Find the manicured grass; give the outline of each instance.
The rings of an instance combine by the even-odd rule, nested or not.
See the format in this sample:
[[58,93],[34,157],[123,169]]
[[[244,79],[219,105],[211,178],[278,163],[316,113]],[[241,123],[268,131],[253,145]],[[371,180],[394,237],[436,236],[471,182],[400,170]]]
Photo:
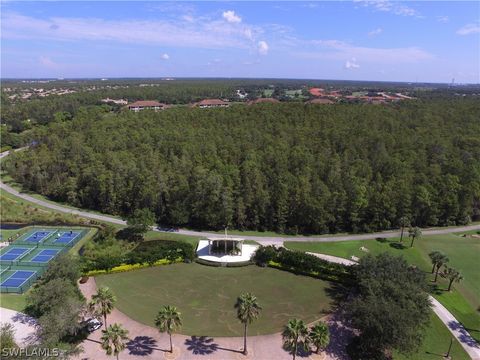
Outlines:
[[[415,242],[414,248],[398,249],[394,247],[398,239],[389,239],[384,243],[374,240],[351,241],[341,242],[286,242],[285,247],[298,250],[322,253],[347,258],[353,255],[359,257],[365,256],[366,253],[360,250],[362,246],[367,248],[371,254],[377,254],[385,251],[397,255],[402,255],[409,263],[417,265],[421,269],[430,273],[431,264],[427,254],[434,250],[441,250],[450,257],[449,265],[461,271],[464,277],[463,281],[459,284],[454,283],[454,290],[450,292],[444,291],[448,284],[446,280],[439,278],[438,288],[442,290],[432,294],[467,328],[476,331],[470,331],[471,336],[480,341],[480,315],[477,310],[480,305],[480,273],[478,269],[478,260],[480,252],[480,239],[468,236],[464,237],[457,234],[446,234],[425,236]],[[410,242],[407,238],[403,243],[408,246]],[[431,274],[427,278],[432,279]]]
[[24,310],[26,306],[26,295],[24,294],[1,294],[0,297],[0,307],[1,307],[21,312],[24,312]]
[[398,247],[398,242],[393,239],[386,239],[384,243],[376,240],[363,240],[332,242],[292,242],[286,241],[284,244],[287,248],[302,251],[314,252],[337,256],[343,258],[350,259],[352,255],[361,258],[368,253],[359,249],[363,247],[367,248],[369,254],[375,255],[386,252],[396,256],[404,256],[407,261],[416,265],[426,271],[430,270],[430,263],[421,254],[416,247],[412,248],[408,247],[410,243],[408,239],[403,241],[404,247]]
[[260,318],[252,324],[249,331],[250,335],[267,334],[280,331],[289,318],[298,317],[309,323],[323,316],[324,312],[330,309],[331,300],[327,293],[330,286],[327,282],[274,269],[254,266],[235,268],[221,268],[205,266],[193,263],[154,267],[130,272],[106,275],[96,277],[97,286],[109,286],[118,298],[117,307],[132,318],[143,323],[153,326],[155,317],[161,306],[168,304],[177,306],[182,315],[184,325],[180,333],[192,335],[227,336],[242,336],[242,327],[236,318],[236,311],[234,305],[238,296],[243,292],[249,291],[256,295],[263,309]]
[[[393,359],[400,360],[434,360],[443,359],[442,355],[447,352],[452,336],[450,332],[436,315],[432,311],[431,322],[426,331],[424,341],[416,353],[408,355],[395,354]],[[456,360],[470,359],[467,353],[463,349],[457,340],[455,339],[452,346],[451,357]]]

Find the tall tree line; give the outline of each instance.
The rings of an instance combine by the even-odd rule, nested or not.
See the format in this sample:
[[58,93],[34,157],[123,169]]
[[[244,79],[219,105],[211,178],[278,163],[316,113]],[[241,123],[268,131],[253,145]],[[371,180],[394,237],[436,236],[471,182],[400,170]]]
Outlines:
[[156,113],[147,111],[139,113],[105,113],[95,107],[80,109],[71,121],[56,121],[33,132],[38,145],[12,155],[6,165],[13,177],[31,190],[74,205],[127,216],[137,209],[148,208],[154,212],[159,223],[213,229],[219,229],[226,225],[241,229],[272,230],[291,233],[317,233],[347,231],[374,231],[398,226],[401,218],[407,216],[415,226],[452,225],[465,223],[480,216],[480,104],[472,100],[412,101],[390,106],[342,104],[327,106],[295,104],[270,104],[210,110],[179,108]]

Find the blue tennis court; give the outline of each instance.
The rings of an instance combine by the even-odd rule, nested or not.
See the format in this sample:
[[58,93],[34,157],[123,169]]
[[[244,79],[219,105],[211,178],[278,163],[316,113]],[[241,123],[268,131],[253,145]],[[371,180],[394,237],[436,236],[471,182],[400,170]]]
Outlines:
[[5,253],[1,255],[0,256],[0,260],[7,261],[14,261],[21,257],[23,255],[28,252],[29,249],[27,248],[11,248]]
[[51,234],[52,234],[52,231],[36,231],[25,239],[24,241],[27,242],[31,242],[38,243],[40,242]]
[[67,245],[74,241],[81,233],[82,232],[76,231],[67,231],[69,232],[58,233],[58,237],[57,238],[54,242],[55,243],[63,244]]
[[30,262],[35,262],[46,263],[48,262],[56,256],[57,253],[58,255],[59,250],[55,249],[47,249],[43,250],[31,259]]
[[25,283],[32,277],[35,275],[36,271],[18,270],[0,284],[1,287],[12,287],[19,288]]

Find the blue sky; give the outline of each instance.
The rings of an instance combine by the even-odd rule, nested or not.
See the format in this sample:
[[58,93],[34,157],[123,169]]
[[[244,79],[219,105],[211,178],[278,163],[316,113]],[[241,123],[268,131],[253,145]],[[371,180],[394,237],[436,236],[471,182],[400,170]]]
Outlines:
[[258,77],[439,82],[479,83],[480,51],[480,1],[458,2],[409,1],[403,2],[358,0],[339,2],[159,2],[70,1],[56,2],[39,1],[33,2],[1,1],[1,76],[26,78],[51,77]]

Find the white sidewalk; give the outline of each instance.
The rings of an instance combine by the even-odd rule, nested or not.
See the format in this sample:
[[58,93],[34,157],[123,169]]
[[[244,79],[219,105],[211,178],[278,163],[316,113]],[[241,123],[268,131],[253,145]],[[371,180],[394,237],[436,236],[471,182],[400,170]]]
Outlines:
[[15,329],[15,340],[18,346],[32,344],[36,342],[35,331],[36,324],[36,320],[22,313],[12,310],[0,307],[0,323],[9,323],[13,325]]

